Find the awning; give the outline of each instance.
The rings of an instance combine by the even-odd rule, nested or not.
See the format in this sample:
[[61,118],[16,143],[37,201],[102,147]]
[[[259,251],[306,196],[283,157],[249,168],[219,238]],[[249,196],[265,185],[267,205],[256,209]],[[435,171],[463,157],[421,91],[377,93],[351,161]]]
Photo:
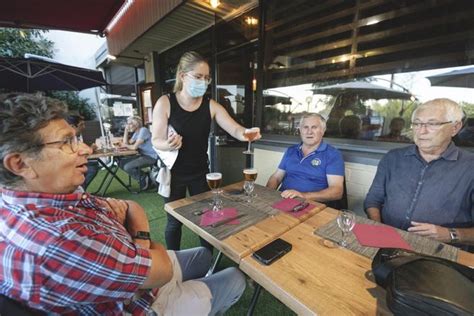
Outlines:
[[5,27],[26,28],[55,29],[78,32],[99,34],[103,34],[106,27],[122,6],[126,0],[18,0],[13,0],[11,1],[0,1],[0,26]]

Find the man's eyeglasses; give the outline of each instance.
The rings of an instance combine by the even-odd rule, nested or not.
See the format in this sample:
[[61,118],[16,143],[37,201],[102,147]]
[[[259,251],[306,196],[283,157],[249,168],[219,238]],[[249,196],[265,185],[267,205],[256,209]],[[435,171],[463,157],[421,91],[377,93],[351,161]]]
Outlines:
[[199,80],[204,80],[207,85],[209,85],[210,84],[212,80],[213,79],[208,76],[196,75],[195,75],[189,72],[188,73],[184,73],[194,79]]
[[78,151],[81,140],[76,136],[71,136],[59,141],[57,141],[44,143],[39,145],[40,146],[44,146],[56,144],[61,144],[60,149],[66,152],[71,153],[75,153]]
[[413,122],[411,123],[411,127],[414,129],[422,129],[420,128],[425,127],[429,130],[436,130],[440,128],[442,126],[446,124],[452,123],[452,121],[448,121],[444,122],[429,122],[425,123],[417,122]]

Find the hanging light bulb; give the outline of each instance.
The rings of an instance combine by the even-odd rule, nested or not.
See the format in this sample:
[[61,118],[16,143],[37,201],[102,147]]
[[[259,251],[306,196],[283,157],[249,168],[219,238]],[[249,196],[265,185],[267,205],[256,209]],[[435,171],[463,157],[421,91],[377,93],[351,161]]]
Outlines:
[[220,1],[218,0],[211,0],[209,1],[212,8],[216,8],[220,5]]

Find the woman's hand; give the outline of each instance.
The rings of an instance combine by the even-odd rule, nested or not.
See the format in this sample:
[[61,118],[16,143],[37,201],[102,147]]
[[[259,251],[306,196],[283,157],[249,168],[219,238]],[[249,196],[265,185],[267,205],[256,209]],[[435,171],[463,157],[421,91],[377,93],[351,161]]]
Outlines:
[[262,136],[260,132],[260,128],[258,127],[252,127],[252,128],[244,130],[243,137],[246,141],[254,141],[262,138]]
[[182,136],[176,133],[175,133],[168,137],[167,141],[168,147],[170,151],[180,149],[182,145]]

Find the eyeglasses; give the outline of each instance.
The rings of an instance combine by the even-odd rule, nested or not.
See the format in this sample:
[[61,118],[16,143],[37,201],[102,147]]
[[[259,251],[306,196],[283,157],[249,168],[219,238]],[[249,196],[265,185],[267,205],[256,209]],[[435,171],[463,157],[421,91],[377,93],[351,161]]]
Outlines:
[[49,142],[38,145],[39,146],[44,146],[56,144],[61,144],[61,145],[60,149],[66,152],[72,153],[76,153],[78,151],[81,140],[76,136],[71,136],[59,141]]
[[199,80],[204,80],[207,85],[208,85],[212,82],[212,78],[208,77],[210,76],[195,75],[189,72],[188,73],[184,73],[194,79]]
[[443,125],[448,124],[453,122],[451,121],[447,121],[445,122],[429,122],[425,123],[417,122],[413,122],[411,123],[411,127],[414,129],[422,129],[420,128],[425,127],[429,130],[437,130]]

